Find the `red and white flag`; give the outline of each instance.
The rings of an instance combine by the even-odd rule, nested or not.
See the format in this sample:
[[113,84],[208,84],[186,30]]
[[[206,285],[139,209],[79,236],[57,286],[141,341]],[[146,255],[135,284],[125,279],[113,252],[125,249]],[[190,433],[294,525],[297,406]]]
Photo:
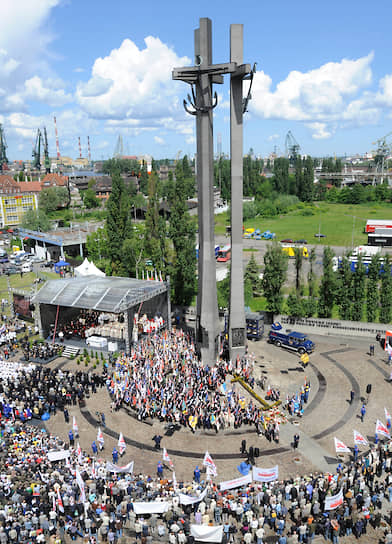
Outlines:
[[177,491],[177,482],[175,473],[173,470],[173,474],[172,472],[173,475],[172,477],[173,487],[174,491]]
[[75,436],[78,436],[79,432],[78,434],[78,426],[76,421],[76,417],[74,415],[73,418],[73,425],[72,425]]
[[368,442],[366,439],[362,434],[355,430],[353,431],[354,435],[354,443],[358,445],[368,446]]
[[217,468],[208,451],[206,451],[203,461],[203,466],[207,466],[207,472],[208,474],[213,476],[217,476]]
[[166,448],[163,448],[163,461],[169,464],[169,465],[172,469],[174,466],[174,465],[167,452]]
[[121,431],[119,435],[118,444],[119,452],[121,456],[123,455],[126,449],[126,443],[123,435]]
[[336,453],[350,453],[351,451],[344,443],[335,437],[334,440]]
[[104,439],[103,434],[100,428],[98,428],[97,437],[97,441],[99,445],[100,450],[102,450],[104,445]]
[[387,421],[390,421],[391,419],[391,415],[385,407],[384,406],[385,417]]
[[64,507],[61,495],[58,487],[57,490],[57,502],[58,508],[61,513],[64,513]]
[[384,437],[390,438],[390,434],[386,426],[379,420],[377,420],[375,433],[381,435],[386,436]]
[[91,469],[91,475],[93,479],[96,479],[97,478],[97,474],[95,466],[95,461],[93,461]]
[[82,464],[83,460],[83,455],[82,450],[80,446],[79,441],[77,445],[77,449],[78,463],[81,464]]
[[54,495],[53,494],[52,507],[52,511],[56,511],[56,499]]

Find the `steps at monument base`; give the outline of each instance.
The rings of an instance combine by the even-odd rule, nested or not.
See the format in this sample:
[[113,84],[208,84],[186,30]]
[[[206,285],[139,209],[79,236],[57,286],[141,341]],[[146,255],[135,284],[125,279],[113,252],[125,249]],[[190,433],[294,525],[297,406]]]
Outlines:
[[80,350],[78,347],[70,346],[66,346],[63,352],[62,351],[62,356],[68,358],[74,357],[78,354]]

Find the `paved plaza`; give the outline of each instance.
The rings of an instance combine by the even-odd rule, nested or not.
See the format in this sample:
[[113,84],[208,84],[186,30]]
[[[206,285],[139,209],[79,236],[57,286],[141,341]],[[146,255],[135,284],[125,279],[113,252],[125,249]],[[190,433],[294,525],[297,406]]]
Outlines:
[[[303,418],[289,417],[287,411],[281,411],[287,416],[287,422],[281,425],[279,444],[268,442],[264,436],[258,436],[253,427],[230,428],[220,432],[197,430],[195,434],[182,427],[171,436],[167,436],[164,426],[156,420],[142,423],[123,409],[112,413],[110,409],[110,398],[106,389],[101,389],[87,400],[86,407],[69,406],[70,417],[75,416],[79,427],[80,445],[86,452],[91,453],[91,443],[97,437],[98,419],[97,412],[105,412],[107,428],[103,429],[106,446],[102,453],[103,457],[110,458],[113,448],[117,443],[119,431],[123,433],[127,443],[127,449],[121,463],[135,460],[135,471],[155,475],[157,462],[162,459],[162,451],[155,452],[152,438],[156,433],[163,436],[161,445],[166,448],[174,464],[177,479],[191,479],[196,465],[201,466],[205,450],[209,451],[218,468],[218,481],[239,476],[237,468],[241,461],[240,448],[241,441],[245,439],[248,445],[260,448],[260,457],[256,459],[257,466],[266,468],[279,464],[279,476],[283,478],[298,474],[321,471],[334,472],[339,461],[334,450],[334,436],[353,448],[353,429],[359,430],[373,444],[376,419],[384,420],[384,406],[392,412],[389,377],[390,373],[385,352],[377,344],[374,357],[369,356],[369,346],[373,339],[313,337],[317,348],[305,370],[301,367],[298,355],[269,344],[264,340],[250,344],[249,349],[255,356],[255,368],[256,380],[266,375],[266,384],[280,389],[282,400],[289,394],[294,394],[303,384],[306,379],[311,382],[311,391]],[[59,412],[47,422],[48,430],[59,435],[66,440],[71,426],[65,424],[63,414]],[[86,370],[73,361],[58,359],[49,364],[53,368],[60,367],[64,370]],[[294,452],[291,446],[293,436],[297,431],[300,436],[299,448]],[[363,424],[359,416],[363,400],[366,404],[367,411]],[[366,395],[366,385],[372,383],[371,395]],[[355,392],[354,402],[349,404],[350,390]],[[256,385],[256,392],[261,395],[265,393]],[[345,454],[342,460],[348,460],[351,454]]]

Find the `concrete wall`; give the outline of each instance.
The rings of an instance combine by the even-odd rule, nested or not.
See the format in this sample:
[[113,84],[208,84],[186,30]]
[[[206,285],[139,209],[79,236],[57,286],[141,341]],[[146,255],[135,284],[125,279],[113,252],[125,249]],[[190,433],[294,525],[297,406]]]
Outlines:
[[287,328],[301,332],[311,333],[329,336],[356,336],[374,339],[378,332],[382,337],[385,336],[385,331],[391,329],[392,325],[385,324],[350,321],[344,321],[331,319],[311,318],[301,318],[297,319],[280,315],[275,317],[274,321],[280,322],[284,328]]

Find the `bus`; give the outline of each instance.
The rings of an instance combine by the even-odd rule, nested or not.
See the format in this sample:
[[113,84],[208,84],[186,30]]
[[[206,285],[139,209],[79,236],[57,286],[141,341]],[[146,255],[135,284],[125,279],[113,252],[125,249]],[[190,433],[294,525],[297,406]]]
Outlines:
[[217,262],[227,262],[231,257],[231,247],[230,245],[226,245],[220,249],[218,253]]

